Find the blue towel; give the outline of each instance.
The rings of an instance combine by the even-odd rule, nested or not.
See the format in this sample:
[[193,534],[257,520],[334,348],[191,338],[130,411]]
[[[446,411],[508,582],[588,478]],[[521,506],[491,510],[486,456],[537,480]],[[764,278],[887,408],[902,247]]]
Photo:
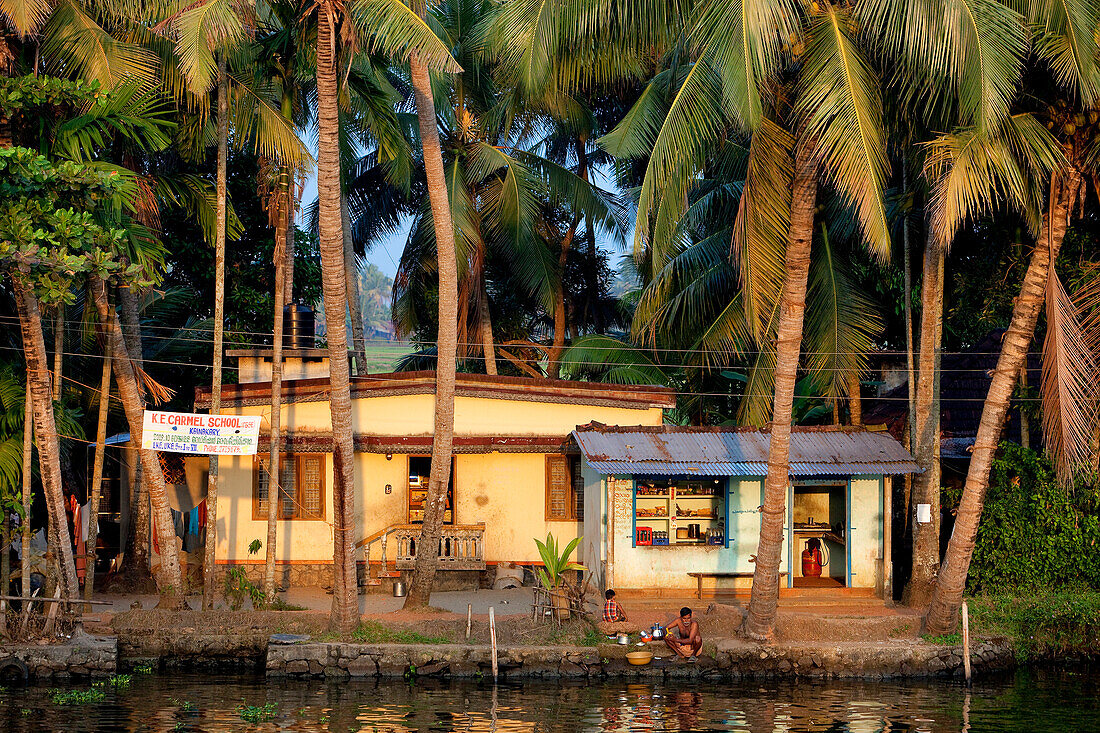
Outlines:
[[187,533],[197,536],[200,536],[199,515],[199,506],[195,506],[189,513],[188,518]]

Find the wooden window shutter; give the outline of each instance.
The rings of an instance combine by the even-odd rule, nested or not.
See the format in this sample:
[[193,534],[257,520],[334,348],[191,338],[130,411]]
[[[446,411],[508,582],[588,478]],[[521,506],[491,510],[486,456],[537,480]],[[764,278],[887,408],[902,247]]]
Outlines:
[[548,455],[546,459],[546,521],[567,521],[571,519],[570,513],[572,500],[571,479],[568,457],[561,455]]
[[300,457],[299,461],[299,499],[301,515],[306,518],[322,518],[324,514],[324,468],[323,455],[309,455]]
[[254,460],[254,480],[253,513],[253,518],[266,517],[267,513],[267,504],[269,492],[268,458],[257,455]]

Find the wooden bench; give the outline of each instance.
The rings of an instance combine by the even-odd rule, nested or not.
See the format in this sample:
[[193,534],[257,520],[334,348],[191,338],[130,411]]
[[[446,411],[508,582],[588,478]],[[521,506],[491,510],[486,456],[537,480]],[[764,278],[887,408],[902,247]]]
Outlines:
[[[703,578],[749,578],[753,577],[754,573],[750,571],[746,572],[692,572],[686,573],[691,577],[696,578],[698,583],[697,598],[702,599],[703,583]],[[780,572],[779,577],[781,578],[789,574],[786,572]]]

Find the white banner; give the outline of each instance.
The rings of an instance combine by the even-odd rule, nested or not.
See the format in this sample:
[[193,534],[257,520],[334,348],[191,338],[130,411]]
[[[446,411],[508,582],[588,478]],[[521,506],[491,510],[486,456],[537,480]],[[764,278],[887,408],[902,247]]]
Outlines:
[[142,448],[159,451],[213,455],[253,455],[257,453],[259,431],[262,418],[257,416],[195,414],[154,411],[145,411],[143,421]]

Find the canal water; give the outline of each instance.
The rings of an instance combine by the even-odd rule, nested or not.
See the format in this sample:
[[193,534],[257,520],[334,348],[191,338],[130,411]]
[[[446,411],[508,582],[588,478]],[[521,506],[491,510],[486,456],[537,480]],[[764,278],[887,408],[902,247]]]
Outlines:
[[[568,683],[530,682],[493,685],[488,683],[268,681],[261,677],[182,674],[134,675],[129,686],[94,688],[106,692],[102,700],[60,705],[55,690],[42,686],[0,690],[0,731],[65,731],[366,731],[389,732],[434,731],[512,732],[633,731],[1060,731],[1100,731],[1100,671],[1027,670],[1001,678],[980,680],[970,692],[951,682],[753,682],[688,684]],[[91,685],[82,682],[65,690],[89,690]]]

